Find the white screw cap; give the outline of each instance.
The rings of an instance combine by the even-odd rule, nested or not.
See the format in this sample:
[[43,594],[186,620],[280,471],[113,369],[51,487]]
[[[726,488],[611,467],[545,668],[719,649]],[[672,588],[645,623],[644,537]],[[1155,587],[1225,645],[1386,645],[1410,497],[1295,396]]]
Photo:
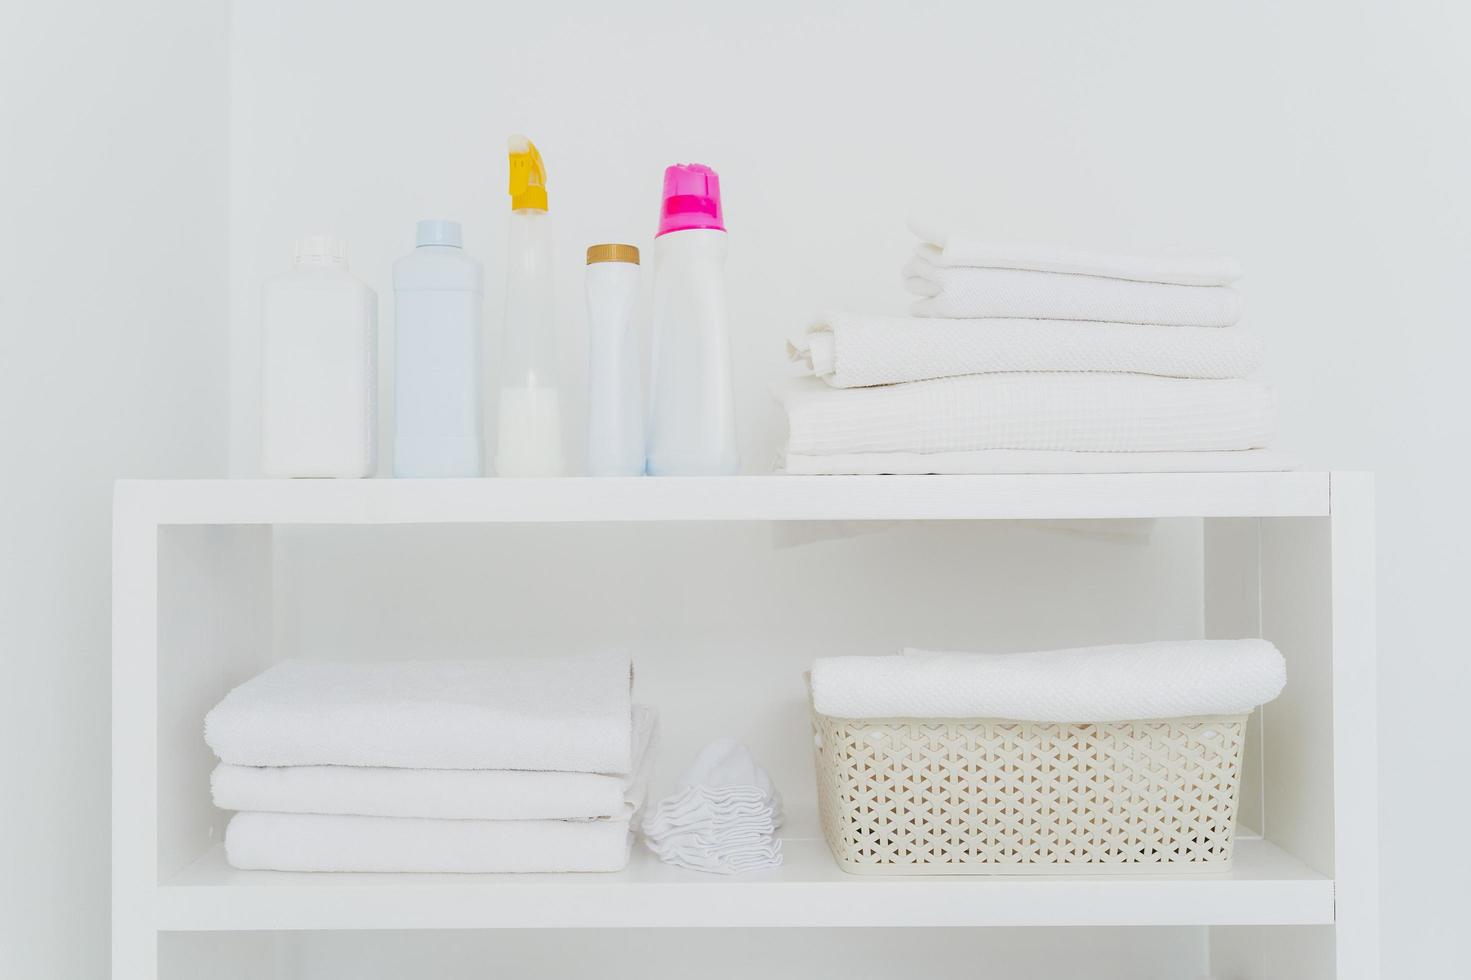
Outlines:
[[309,235],[298,239],[295,243],[294,256],[296,265],[335,266],[345,267],[347,263],[346,256],[346,245],[344,240],[333,236],[319,235]]

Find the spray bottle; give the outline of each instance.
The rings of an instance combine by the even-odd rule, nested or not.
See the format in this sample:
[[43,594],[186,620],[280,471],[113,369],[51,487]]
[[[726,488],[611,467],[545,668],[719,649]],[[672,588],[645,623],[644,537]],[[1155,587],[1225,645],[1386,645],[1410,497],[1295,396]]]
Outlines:
[[563,475],[564,469],[552,285],[552,234],[547,208],[546,175],[539,151],[526,137],[517,135],[508,140],[511,207],[507,261],[506,310],[501,360],[496,471],[502,477],[539,477]]

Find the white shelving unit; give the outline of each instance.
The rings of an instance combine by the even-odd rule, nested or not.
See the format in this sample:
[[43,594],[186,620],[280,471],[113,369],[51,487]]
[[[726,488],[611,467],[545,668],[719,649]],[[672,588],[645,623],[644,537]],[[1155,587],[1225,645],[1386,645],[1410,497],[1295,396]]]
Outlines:
[[[337,930],[1090,926],[1199,927],[1213,977],[1369,978],[1378,976],[1374,593],[1372,481],[1364,474],[1299,473],[861,478],[745,477],[689,480],[221,481],[122,482],[117,486],[114,519],[113,976],[122,980],[176,975],[160,965],[160,949],[186,933],[236,934],[232,950],[284,933]],[[1116,520],[1143,518],[1201,518],[1201,603],[1205,636],[1263,635],[1277,643],[1289,660],[1289,690],[1254,723],[1235,867],[1229,874],[1101,878],[853,878],[836,869],[819,840],[789,838],[781,870],[729,880],[676,871],[639,852],[622,874],[507,876],[290,874],[235,871],[226,865],[218,841],[225,817],[208,800],[209,753],[200,736],[201,718],[226,690],[275,660],[279,592],[272,547],[274,529],[295,525],[574,524],[701,522]],[[226,964],[214,976],[295,976]],[[231,963],[269,963],[270,957],[231,957]]]
[[626,872],[610,875],[545,875],[507,876],[312,874],[237,871],[226,865],[221,847],[214,847],[158,889],[158,927],[162,931],[463,928],[866,927],[1221,925],[1289,925],[1333,923],[1334,882],[1267,841],[1242,840],[1230,874],[1102,879],[1095,876],[1043,880],[1039,877],[853,877],[836,868],[822,840],[788,839],[784,847],[784,866],[771,873],[726,879],[671,868],[639,848]]

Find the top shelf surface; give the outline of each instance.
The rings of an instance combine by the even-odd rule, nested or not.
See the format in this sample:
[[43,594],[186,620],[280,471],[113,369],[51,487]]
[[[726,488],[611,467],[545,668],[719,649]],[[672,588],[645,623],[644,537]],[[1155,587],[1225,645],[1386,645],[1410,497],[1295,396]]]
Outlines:
[[603,478],[396,480],[119,480],[115,496],[115,518],[161,525],[272,524],[568,523],[573,522],[1052,519],[1187,517],[1288,517],[1329,515],[1332,473],[1322,471],[1258,473],[1076,474],[943,476],[747,476],[696,478]]

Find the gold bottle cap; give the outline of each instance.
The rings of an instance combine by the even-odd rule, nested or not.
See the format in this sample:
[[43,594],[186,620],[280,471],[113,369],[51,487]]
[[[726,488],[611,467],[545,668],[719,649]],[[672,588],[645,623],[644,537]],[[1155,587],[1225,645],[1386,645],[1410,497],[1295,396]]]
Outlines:
[[638,265],[640,260],[638,247],[628,244],[608,243],[589,246],[586,255],[586,264],[591,264],[603,262],[624,262]]

